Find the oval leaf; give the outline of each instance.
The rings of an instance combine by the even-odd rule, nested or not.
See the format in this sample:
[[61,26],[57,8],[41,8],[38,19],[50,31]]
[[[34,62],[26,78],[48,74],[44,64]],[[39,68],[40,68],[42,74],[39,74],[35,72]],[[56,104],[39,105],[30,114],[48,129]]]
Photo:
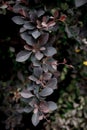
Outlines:
[[39,44],[41,45],[45,45],[47,42],[49,38],[49,33],[46,33],[42,34],[39,38]]
[[43,57],[43,53],[42,53],[38,51],[35,55],[35,56],[37,60],[41,60]]
[[25,32],[21,34],[21,38],[26,41],[27,44],[32,46],[35,42],[34,38],[32,36],[28,35],[29,34]]
[[41,67],[35,67],[34,70],[34,75],[39,78],[40,78],[41,74],[42,76],[43,71]]
[[24,110],[25,113],[29,113],[34,109],[31,107],[25,107]]
[[36,30],[32,32],[32,36],[36,39],[40,36],[40,32],[37,30]]
[[53,89],[49,88],[45,87],[47,88],[45,88],[39,93],[41,97],[42,96],[45,97],[43,96],[48,96],[52,94],[53,93]]
[[37,12],[38,17],[42,17],[40,16],[44,15],[45,11],[41,9],[37,11]]
[[48,72],[46,73],[44,73],[43,78],[45,80],[50,80],[52,76],[52,74]]
[[19,93],[21,94],[20,95],[24,98],[28,98],[33,97],[32,93],[31,93],[28,91],[23,91]]
[[49,80],[46,86],[47,87],[48,87],[52,89],[56,89],[57,87],[57,79],[55,78],[53,78]]
[[14,16],[12,19],[13,22],[19,25],[20,25],[24,24],[25,20],[20,16]]
[[40,120],[39,119],[39,113],[37,113],[39,112],[35,113],[32,115],[32,119],[31,119],[34,126],[37,126]]
[[31,53],[32,52],[26,51],[21,51],[17,54],[16,59],[16,61],[19,62],[24,62],[25,61],[30,57]]
[[57,109],[57,104],[51,101],[48,102],[48,107],[50,111],[53,111]]
[[31,30],[35,29],[35,26],[30,22],[24,24],[24,28],[27,29]]
[[44,52],[45,55],[48,56],[52,56],[57,53],[56,49],[53,47],[47,47],[45,51]]

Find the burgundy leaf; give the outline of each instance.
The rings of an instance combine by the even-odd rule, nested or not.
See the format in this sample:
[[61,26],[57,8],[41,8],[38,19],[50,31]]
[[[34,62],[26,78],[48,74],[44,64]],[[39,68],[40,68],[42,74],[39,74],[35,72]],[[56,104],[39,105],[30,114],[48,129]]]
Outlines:
[[42,34],[39,38],[39,44],[41,45],[45,45],[47,42],[49,38],[49,33],[46,33]]
[[48,113],[49,111],[48,103],[43,101],[43,102],[40,103],[39,107],[40,111],[42,111],[44,113]]

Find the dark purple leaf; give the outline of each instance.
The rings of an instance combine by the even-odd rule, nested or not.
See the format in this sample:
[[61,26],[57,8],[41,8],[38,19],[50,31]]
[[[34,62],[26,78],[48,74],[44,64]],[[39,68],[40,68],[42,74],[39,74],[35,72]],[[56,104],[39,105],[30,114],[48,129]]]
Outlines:
[[18,108],[15,110],[19,113],[23,113],[24,112],[24,108]]
[[37,126],[40,120],[39,119],[39,113],[37,112],[38,113],[34,113],[32,116],[32,124],[35,126]]
[[37,60],[35,56],[31,56],[31,60],[34,66],[39,67],[40,65],[40,61]]
[[28,77],[30,78],[29,79],[36,82],[38,79],[33,75],[32,75]]
[[32,93],[26,90],[24,90],[21,92],[20,93],[23,98],[30,98],[34,96],[33,94],[32,96]]
[[38,102],[37,98],[33,97],[31,101],[29,102],[29,106],[33,107],[34,108],[35,108],[35,104],[38,104]]
[[21,28],[20,29],[20,33],[22,33],[26,31],[27,30],[23,27]]
[[24,82],[25,79],[24,78],[23,74],[19,71],[18,70],[17,76],[20,81]]
[[45,51],[44,52],[45,55],[48,56],[52,56],[57,53],[56,49],[53,47],[47,47]]
[[41,45],[45,45],[47,42],[49,38],[49,33],[46,33],[42,34],[39,38],[39,44]]
[[45,11],[41,9],[37,11],[37,16],[40,17],[43,15],[44,15]]
[[39,50],[35,55],[35,56],[37,60],[41,60],[43,57],[43,52],[42,54]]
[[57,104],[51,101],[48,101],[48,107],[50,111],[53,111],[57,109]]
[[40,111],[42,111],[44,113],[48,113],[49,111],[48,103],[43,101],[43,102],[40,103],[39,107]]
[[41,97],[42,96],[43,97],[51,95],[53,93],[53,89],[47,87],[45,88],[39,93]]
[[53,79],[50,79],[46,85],[46,87],[48,87],[52,89],[56,89],[57,87],[57,79],[55,78],[51,78]]
[[35,67],[34,70],[34,75],[39,78],[40,78],[41,74],[42,76],[43,71],[41,67]]
[[41,35],[39,31],[38,30],[34,30],[32,33],[32,36],[36,39]]
[[45,80],[49,80],[52,76],[52,74],[50,73],[44,73],[43,78]]
[[26,51],[21,51],[17,54],[16,59],[16,61],[19,62],[24,62],[25,61],[30,57],[31,53],[32,52]]
[[25,107],[24,110],[25,113],[29,113],[34,109],[31,107]]
[[13,22],[19,25],[21,25],[25,23],[25,20],[20,16],[14,16],[12,19]]
[[46,64],[42,64],[42,67],[44,72],[48,72],[48,65]]
[[78,7],[79,7],[85,4],[86,2],[87,4],[87,0],[75,0],[75,6]]
[[20,4],[19,6],[19,4],[15,4],[13,7],[13,12],[18,13],[19,13],[19,12],[21,9],[25,11],[26,9],[26,11],[29,10],[27,7]]
[[30,16],[30,18],[31,22],[35,23],[37,19],[37,12],[38,11],[34,10],[29,12]]
[[31,30],[35,29],[35,26],[30,22],[28,22],[24,24],[24,28],[27,29]]
[[25,32],[21,34],[21,38],[25,40],[27,44],[32,46],[35,42],[35,41],[32,36],[29,35]]
[[18,107],[17,112],[21,113],[25,112],[26,113],[30,113],[33,109],[33,108],[28,106],[28,107],[23,108],[19,108]]

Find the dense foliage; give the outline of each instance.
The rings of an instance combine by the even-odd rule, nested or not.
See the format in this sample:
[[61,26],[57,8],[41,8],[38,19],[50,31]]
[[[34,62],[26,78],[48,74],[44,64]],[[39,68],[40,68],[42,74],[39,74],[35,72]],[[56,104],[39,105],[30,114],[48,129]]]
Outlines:
[[[58,108],[57,104],[54,102],[49,100],[50,95],[56,92],[58,88],[58,84],[62,84],[66,79],[66,75],[71,71],[73,71],[70,78],[74,78],[82,66],[80,65],[77,66],[77,70],[73,69],[76,64],[79,64],[78,61],[73,61],[78,58],[73,59],[73,56],[76,57],[80,51],[86,53],[86,43],[87,45],[86,36],[87,38],[85,27],[87,23],[84,21],[80,21],[81,13],[80,9],[75,8],[79,7],[85,4],[86,2],[85,0],[80,2],[77,0],[75,2],[76,7],[74,7],[74,2],[72,3],[68,0],[64,3],[59,0],[55,0],[54,3],[48,1],[38,0],[29,1],[27,0],[12,0],[10,1],[0,1],[1,7],[0,5],[1,14],[5,15],[9,11],[14,13],[11,19],[18,26],[20,38],[21,38],[23,43],[20,48],[18,48],[16,56],[16,61],[19,62],[19,66],[16,70],[17,72],[17,76],[13,76],[12,81],[7,81],[5,85],[1,80],[1,86],[3,86],[2,92],[4,91],[4,95],[3,93],[4,99],[3,104],[1,109],[3,109],[7,116],[6,125],[6,129],[12,129],[21,123],[23,113],[28,113],[32,112],[31,120],[34,126],[37,126],[41,119],[45,119],[49,123],[48,117],[48,113],[50,113]],[[10,47],[10,53],[12,59],[16,51],[14,47]],[[83,55],[83,65],[87,65],[86,57]],[[71,46],[67,43],[71,41]],[[73,47],[75,52],[71,51]],[[14,63],[16,68],[17,63]],[[79,56],[79,63],[81,59]],[[72,42],[76,43],[72,45]],[[5,95],[5,92],[9,94]],[[9,41],[11,39],[6,39]],[[20,67],[24,65],[25,67]],[[20,68],[22,69],[18,70]]]

